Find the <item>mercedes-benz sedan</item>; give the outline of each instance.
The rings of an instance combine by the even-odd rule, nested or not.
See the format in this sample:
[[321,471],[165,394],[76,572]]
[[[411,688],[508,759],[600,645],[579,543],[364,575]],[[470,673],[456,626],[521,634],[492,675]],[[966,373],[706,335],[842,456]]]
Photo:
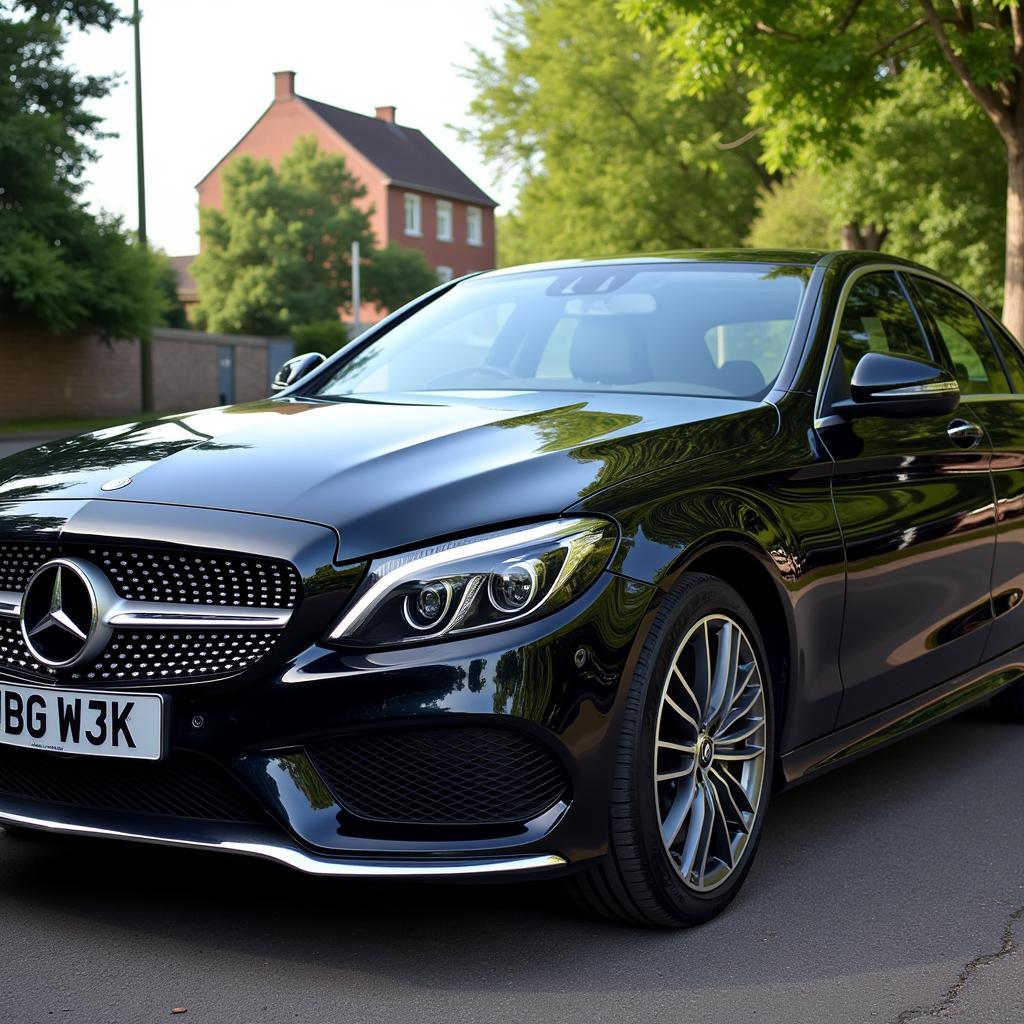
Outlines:
[[329,360],[304,355],[285,368],[280,392],[266,401],[155,419],[47,444],[0,462],[0,822],[15,830],[35,829],[250,854],[326,877],[528,877],[562,873],[587,907],[631,921],[680,926],[707,920],[734,897],[754,858],[771,794],[990,697],[1007,717],[1024,718],[1024,358],[1014,338],[968,294],[924,268],[879,255],[741,251],[564,263],[490,272],[445,285],[383,321]]

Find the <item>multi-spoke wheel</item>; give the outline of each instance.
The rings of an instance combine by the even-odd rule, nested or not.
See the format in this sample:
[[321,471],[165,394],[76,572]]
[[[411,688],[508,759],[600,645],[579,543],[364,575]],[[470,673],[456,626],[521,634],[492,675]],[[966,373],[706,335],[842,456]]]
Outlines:
[[656,749],[653,768],[655,794],[663,843],[670,859],[687,885],[701,892],[716,888],[729,877],[745,850],[761,797],[766,753],[766,720],[764,690],[756,656],[741,626],[728,615],[718,613],[706,616],[691,627],[675,654],[663,686],[656,730]]
[[572,880],[577,899],[599,913],[634,921],[673,926],[700,924],[721,911],[737,894],[758,846],[772,776],[774,732],[772,688],[767,658],[755,617],[738,593],[720,579],[702,574],[685,574],[662,604],[644,644],[627,691],[611,797],[609,853],[606,858]]

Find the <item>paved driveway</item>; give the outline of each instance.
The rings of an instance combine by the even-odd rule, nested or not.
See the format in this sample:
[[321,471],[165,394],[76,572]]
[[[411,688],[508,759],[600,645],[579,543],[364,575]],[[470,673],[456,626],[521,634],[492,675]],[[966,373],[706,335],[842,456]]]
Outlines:
[[43,443],[48,438],[43,438],[17,437],[12,439],[6,438],[0,433],[0,459],[6,456],[30,447]]
[[1024,730],[976,712],[775,799],[758,862],[734,908],[708,927],[688,932],[639,931],[577,917],[550,885],[440,887],[333,882],[305,878],[262,862],[94,841],[0,837],[0,1018],[5,1022],[149,1022],[180,1019],[187,1024],[382,1022],[582,1021],[591,1024],[638,1022],[826,1022],[830,1024],[943,1020],[999,1024],[1024,1020],[1024,921],[1019,920],[1024,901]]

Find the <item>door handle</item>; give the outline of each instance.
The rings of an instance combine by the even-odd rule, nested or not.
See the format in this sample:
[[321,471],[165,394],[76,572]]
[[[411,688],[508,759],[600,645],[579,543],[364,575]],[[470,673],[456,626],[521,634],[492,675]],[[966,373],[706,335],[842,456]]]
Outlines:
[[947,435],[954,445],[966,449],[975,447],[984,437],[984,432],[981,426],[968,420],[958,418],[951,421],[947,428]]

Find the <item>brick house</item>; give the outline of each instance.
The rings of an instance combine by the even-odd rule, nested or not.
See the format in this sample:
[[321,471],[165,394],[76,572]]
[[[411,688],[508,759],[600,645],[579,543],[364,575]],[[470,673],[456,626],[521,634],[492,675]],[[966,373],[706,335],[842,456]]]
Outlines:
[[[229,161],[244,154],[278,163],[302,135],[314,135],[321,149],[343,155],[351,172],[366,188],[365,206],[373,209],[371,224],[379,245],[393,243],[422,251],[442,280],[495,267],[495,202],[420,131],[397,123],[395,106],[378,107],[373,118],[297,95],[294,71],[274,72],[274,97],[270,106],[234,146],[196,186],[201,208],[222,206],[222,174]],[[195,301],[194,293],[187,297],[190,257],[175,259],[182,301]]]

